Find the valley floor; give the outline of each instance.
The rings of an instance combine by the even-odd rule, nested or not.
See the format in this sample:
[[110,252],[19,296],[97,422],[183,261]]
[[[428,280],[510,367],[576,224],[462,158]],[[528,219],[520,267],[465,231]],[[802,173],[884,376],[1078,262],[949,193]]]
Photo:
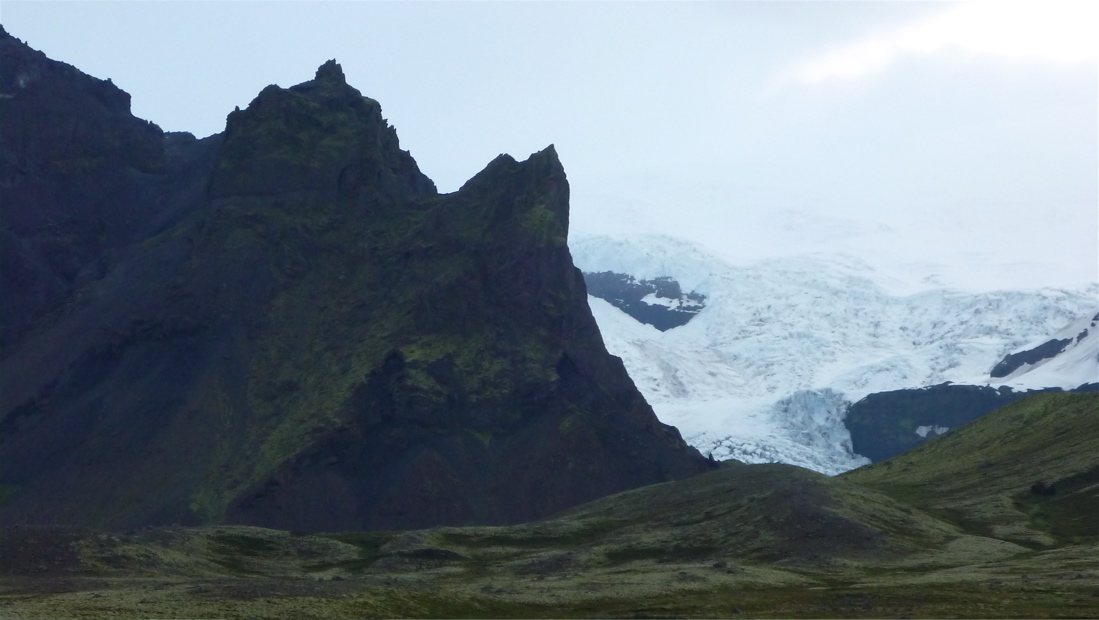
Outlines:
[[[695,549],[637,549],[633,557],[613,551],[579,557],[531,537],[523,548],[489,541],[484,528],[443,530],[425,540],[422,533],[306,536],[253,528],[230,527],[213,529],[155,529],[127,536],[55,531],[57,545],[36,545],[42,557],[30,558],[29,574],[6,573],[1,581],[0,618],[134,618],[559,617],[1099,617],[1099,573],[1096,569],[1097,545],[1077,546],[1044,552],[1013,548],[989,561],[955,565],[959,550],[940,550],[895,563],[837,561],[821,558],[790,562],[729,561]],[[402,546],[415,540],[418,548],[378,555],[381,540]],[[447,543],[449,548],[421,546],[426,542]],[[5,537],[10,547],[17,533],[9,530]]]
[[1099,608],[1099,393],[1048,393],[1028,397],[895,458],[833,478],[790,465],[726,463],[713,472],[608,496],[537,522],[504,527],[442,527],[415,531],[311,534],[238,526],[144,528],[121,534],[57,527],[0,527],[0,618],[92,618],[649,617],[836,617],[1097,618]]

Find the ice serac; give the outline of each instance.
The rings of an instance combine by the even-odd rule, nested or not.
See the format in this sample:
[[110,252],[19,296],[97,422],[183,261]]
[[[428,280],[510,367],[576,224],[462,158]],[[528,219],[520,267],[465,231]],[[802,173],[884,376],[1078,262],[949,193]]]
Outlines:
[[[155,133],[153,143],[170,163],[147,188],[151,203],[179,207],[95,279],[76,284],[64,311],[31,315],[29,325],[0,361],[5,387],[0,415],[0,484],[8,496],[0,513],[5,523],[50,523],[118,528],[161,523],[244,523],[299,530],[392,529],[451,524],[502,524],[535,519],[613,492],[692,475],[712,466],[672,428],[659,422],[617,359],[606,351],[586,301],[584,284],[567,247],[569,190],[564,170],[552,146],[522,162],[501,155],[454,194],[440,195],[400,144],[377,104],[346,84],[340,66],[330,61],[308,82],[290,88],[266,87],[246,109],[229,114],[225,133],[206,141]],[[26,91],[13,91],[8,103],[23,116],[10,123],[41,124],[36,107],[18,103]],[[101,201],[91,182],[78,195],[74,210]],[[91,78],[71,70],[72,88]]]

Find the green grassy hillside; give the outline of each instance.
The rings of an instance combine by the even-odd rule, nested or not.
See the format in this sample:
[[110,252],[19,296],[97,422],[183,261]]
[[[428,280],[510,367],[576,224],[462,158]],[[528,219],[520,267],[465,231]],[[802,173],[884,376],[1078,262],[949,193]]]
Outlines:
[[1072,394],[1052,393],[1035,395],[989,414],[968,425],[895,458],[845,474],[844,479],[881,492],[910,505],[918,507],[973,532],[1016,542],[1036,549],[1076,542],[1093,542],[1099,539],[1099,393]]

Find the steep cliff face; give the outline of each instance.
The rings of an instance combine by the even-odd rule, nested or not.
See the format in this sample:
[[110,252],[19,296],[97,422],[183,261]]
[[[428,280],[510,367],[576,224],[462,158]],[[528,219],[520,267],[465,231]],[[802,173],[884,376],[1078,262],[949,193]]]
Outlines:
[[130,115],[130,96],[109,82],[93,78],[68,65],[53,61],[0,29],[0,182],[5,198],[0,204],[0,272],[6,297],[0,307],[0,355],[6,354],[43,317],[63,306],[76,289],[106,275],[132,245],[173,221],[187,202],[170,198],[187,196],[195,166],[209,160],[209,145],[217,140],[200,142],[188,135],[163,133],[157,126]]
[[[93,280],[77,282],[51,313],[32,312],[0,362],[4,385],[0,443],[1,520],[121,527],[152,523],[246,523],[305,530],[408,528],[443,524],[508,523],[537,518],[608,493],[698,473],[710,467],[671,427],[660,424],[618,361],[607,353],[586,303],[584,283],[567,250],[568,183],[552,146],[521,163],[503,154],[454,194],[438,195],[382,117],[379,105],[346,84],[339,65],[329,61],[310,82],[287,89],[269,86],[244,110],[230,113],[225,134],[200,142],[150,129],[149,155],[119,147],[117,161],[159,161],[139,186],[153,208],[137,209],[146,234],[134,236],[112,266]],[[38,107],[19,103],[26,91],[14,90],[6,100],[16,117],[4,121],[32,126]],[[96,213],[102,199],[90,182],[74,195],[69,208]],[[33,196],[6,192],[4,202],[33,212]],[[92,81],[68,67],[65,80]],[[5,162],[19,151],[3,145]],[[113,140],[93,132],[89,142]]]

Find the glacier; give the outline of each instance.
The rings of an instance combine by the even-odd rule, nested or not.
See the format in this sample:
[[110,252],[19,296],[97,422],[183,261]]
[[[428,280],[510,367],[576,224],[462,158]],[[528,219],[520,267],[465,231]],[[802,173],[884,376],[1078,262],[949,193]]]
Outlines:
[[[842,422],[847,405],[871,393],[943,383],[1032,385],[1051,380],[1039,375],[1025,382],[1014,376],[1003,382],[991,379],[988,372],[1004,356],[1061,330],[1070,331],[1081,317],[1097,314],[1099,286],[970,292],[957,289],[924,287],[886,275],[858,257],[839,253],[817,253],[771,258],[733,265],[695,243],[662,235],[577,236],[569,242],[576,265],[585,272],[613,271],[641,278],[673,277],[683,289],[708,296],[707,305],[688,324],[663,332],[639,322],[600,298],[589,297],[589,303],[610,353],[622,358],[628,372],[662,421],[678,427],[688,442],[717,459],[789,463],[833,475],[870,462],[852,451],[850,436]],[[1099,340],[1094,328],[1088,344]]]

